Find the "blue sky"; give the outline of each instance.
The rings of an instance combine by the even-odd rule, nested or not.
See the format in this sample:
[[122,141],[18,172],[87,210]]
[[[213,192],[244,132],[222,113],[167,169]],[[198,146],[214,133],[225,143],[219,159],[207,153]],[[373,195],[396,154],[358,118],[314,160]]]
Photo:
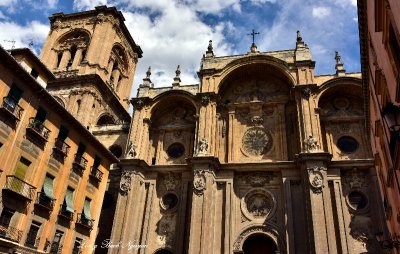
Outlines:
[[[11,48],[12,43],[7,41],[16,40],[15,47],[27,47],[32,40],[34,52],[39,53],[49,29],[48,16],[56,12],[67,13],[90,9],[98,5],[116,6],[122,11],[126,19],[126,24],[136,42],[141,46],[144,53],[138,64],[134,85],[136,89],[141,82],[149,65],[152,67],[152,81],[157,86],[168,86],[172,84],[176,66],[181,65],[181,78],[183,84],[198,83],[197,74],[201,58],[207,47],[209,39],[213,40],[214,52],[219,56],[234,54],[243,54],[249,51],[251,37],[246,35],[254,29],[261,34],[255,37],[258,48],[261,52],[295,48],[296,30],[301,30],[303,39],[309,46],[316,64],[315,74],[325,74],[334,73],[334,52],[339,50],[347,72],[360,72],[359,45],[356,0],[0,0],[0,44],[6,48]],[[133,90],[132,95],[137,93]]]

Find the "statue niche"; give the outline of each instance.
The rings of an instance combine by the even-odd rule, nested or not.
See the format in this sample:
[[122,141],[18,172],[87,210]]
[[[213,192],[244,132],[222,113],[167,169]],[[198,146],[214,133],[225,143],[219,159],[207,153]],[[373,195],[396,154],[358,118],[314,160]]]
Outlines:
[[193,152],[193,148],[195,127],[195,117],[196,111],[194,107],[187,102],[182,100],[177,99],[170,101],[174,103],[164,103],[155,110],[151,119],[150,141],[152,145],[150,154],[152,155],[152,164],[184,164],[187,157],[192,156]]

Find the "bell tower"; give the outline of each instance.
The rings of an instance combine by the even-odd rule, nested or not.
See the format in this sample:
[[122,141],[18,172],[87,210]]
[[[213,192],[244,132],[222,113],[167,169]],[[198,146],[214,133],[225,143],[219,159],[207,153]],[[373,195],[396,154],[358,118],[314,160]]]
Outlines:
[[129,99],[137,62],[142,55],[142,50],[133,39],[124,23],[124,18],[121,12],[114,7],[100,6],[92,10],[72,14],[56,13],[50,17],[51,26],[49,34],[44,44],[40,57],[57,78],[48,84],[47,88],[83,125],[90,127],[104,123],[110,124],[129,121],[130,117],[127,111],[129,106]]

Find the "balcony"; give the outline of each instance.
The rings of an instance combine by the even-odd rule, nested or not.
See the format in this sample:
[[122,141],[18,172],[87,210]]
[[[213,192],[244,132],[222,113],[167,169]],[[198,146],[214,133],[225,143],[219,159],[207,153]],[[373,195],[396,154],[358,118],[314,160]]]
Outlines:
[[50,198],[43,192],[38,192],[37,195],[36,201],[34,205],[38,208],[41,209],[45,210],[49,213],[53,210],[54,206],[55,199]]
[[65,158],[68,154],[70,147],[68,144],[61,139],[57,138],[55,141],[55,143],[53,149],[53,157],[59,161],[63,163],[65,159]]
[[24,200],[25,201],[31,201],[33,198],[36,188],[30,184],[17,177],[12,175],[8,175],[7,177],[6,175],[6,184],[4,188],[3,187],[3,192],[6,192],[10,194],[14,197],[18,197]]
[[99,167],[91,167],[90,173],[89,176],[91,179],[97,182],[101,182],[103,174],[98,168]]
[[78,152],[75,156],[73,163],[73,170],[77,172],[78,174],[82,176],[87,164],[87,159],[84,158],[82,154],[78,154]]
[[2,225],[0,225],[0,238],[3,238],[11,241],[16,242],[18,243],[21,239],[23,233],[22,231],[12,227],[6,227]]
[[51,131],[47,128],[45,127],[43,122],[39,121],[34,118],[30,118],[29,121],[29,123],[27,129],[27,134],[30,133],[35,140],[34,141],[38,140],[37,141],[41,142],[41,144],[44,144],[48,139]]
[[63,219],[67,221],[72,221],[73,217],[73,215],[74,213],[67,211],[66,206],[67,205],[62,204],[60,207],[59,215],[58,213],[59,218]]
[[23,108],[19,106],[17,102],[12,98],[8,96],[7,96],[3,98],[3,102],[0,108],[1,112],[2,112],[7,116],[13,120],[15,124],[15,121],[20,120],[22,114]]
[[83,213],[79,214],[78,213],[76,224],[83,227],[84,228],[88,230],[92,230],[93,226],[94,220],[90,219],[87,219]]

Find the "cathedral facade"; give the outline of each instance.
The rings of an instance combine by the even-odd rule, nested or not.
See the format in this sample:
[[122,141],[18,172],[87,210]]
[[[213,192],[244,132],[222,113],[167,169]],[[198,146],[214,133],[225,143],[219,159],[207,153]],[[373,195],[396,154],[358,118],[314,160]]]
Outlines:
[[376,233],[383,230],[381,203],[372,156],[365,127],[366,121],[360,73],[346,73],[340,55],[336,52],[336,74],[314,76],[315,63],[307,46],[298,31],[295,49],[270,52],[259,52],[254,42],[247,54],[215,57],[211,40],[198,72],[200,84],[181,86],[179,67],[171,87],[154,88],[150,67],[136,98],[131,99],[134,109],[126,155],[121,161],[118,169],[111,174],[109,190],[114,196],[116,204],[110,242],[119,244],[117,248],[110,248],[107,253],[191,253],[382,253],[375,237]]

